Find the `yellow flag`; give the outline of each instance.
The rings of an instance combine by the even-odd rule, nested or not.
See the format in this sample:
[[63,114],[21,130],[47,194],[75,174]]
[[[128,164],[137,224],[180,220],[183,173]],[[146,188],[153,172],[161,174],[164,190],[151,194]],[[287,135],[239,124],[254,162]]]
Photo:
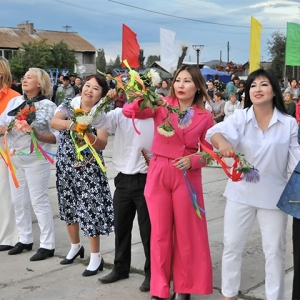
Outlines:
[[249,73],[250,73],[260,68],[260,55],[261,45],[260,47],[261,41],[261,34],[262,26],[255,18],[251,16],[251,20],[250,39],[250,52],[249,69]]

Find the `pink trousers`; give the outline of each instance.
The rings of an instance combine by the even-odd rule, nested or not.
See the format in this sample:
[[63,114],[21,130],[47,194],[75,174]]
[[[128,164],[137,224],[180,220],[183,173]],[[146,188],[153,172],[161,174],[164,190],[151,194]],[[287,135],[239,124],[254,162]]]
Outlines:
[[[179,293],[200,294],[206,295],[212,293],[212,265],[209,246],[206,219],[202,212],[202,220],[197,216],[190,199],[183,172],[174,167],[172,160],[164,157],[154,156],[151,160],[150,166],[148,172],[145,194],[151,221],[151,273],[150,294],[156,296],[163,298],[170,297],[170,283],[172,275],[174,291]],[[186,171],[190,181],[194,187],[197,195],[199,205],[204,209],[201,175],[201,169]]]

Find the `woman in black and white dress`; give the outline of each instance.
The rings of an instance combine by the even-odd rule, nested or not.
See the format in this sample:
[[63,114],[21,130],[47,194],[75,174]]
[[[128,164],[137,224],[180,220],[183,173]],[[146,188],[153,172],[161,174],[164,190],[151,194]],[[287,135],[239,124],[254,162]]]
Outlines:
[[[80,242],[79,227],[88,238],[91,252],[90,261],[88,266],[82,275],[87,276],[96,275],[98,271],[103,269],[104,261],[100,254],[100,235],[107,235],[114,230],[113,223],[113,212],[112,199],[107,178],[90,151],[83,151],[83,161],[77,162],[76,148],[70,134],[75,134],[77,141],[80,137],[70,117],[71,112],[64,104],[60,104],[50,126],[60,131],[60,141],[57,156],[57,190],[60,214],[60,218],[66,222],[67,228],[71,243],[71,248],[65,259],[60,262],[62,265],[72,263],[77,256],[84,257],[84,248]],[[76,109],[82,109],[86,116],[91,116],[100,102],[101,97],[107,93],[108,87],[104,77],[97,75],[92,75],[87,78],[82,90],[82,95],[74,98],[70,101],[69,105]],[[93,133],[86,133],[86,134],[97,152],[103,163],[102,152],[107,143],[108,135],[107,131],[93,129]]]

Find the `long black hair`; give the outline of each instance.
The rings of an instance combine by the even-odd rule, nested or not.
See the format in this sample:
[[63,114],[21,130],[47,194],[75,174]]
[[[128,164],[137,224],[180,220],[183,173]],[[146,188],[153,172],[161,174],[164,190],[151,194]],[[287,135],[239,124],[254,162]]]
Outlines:
[[252,106],[252,102],[249,94],[250,88],[254,80],[258,77],[266,77],[269,81],[272,87],[274,93],[273,102],[273,107],[275,107],[282,113],[287,113],[284,103],[284,102],[279,82],[276,76],[271,69],[259,69],[250,73],[246,81],[245,90],[245,99],[244,108],[248,108]]

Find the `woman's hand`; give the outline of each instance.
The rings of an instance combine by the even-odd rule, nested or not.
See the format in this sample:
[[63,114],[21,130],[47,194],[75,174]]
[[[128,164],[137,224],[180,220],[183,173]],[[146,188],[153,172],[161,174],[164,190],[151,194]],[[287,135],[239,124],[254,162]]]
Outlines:
[[162,99],[159,101],[157,101],[157,105],[160,107],[168,107],[170,105],[166,100]]
[[112,89],[108,91],[106,95],[107,96],[115,101],[119,98],[119,96],[116,90],[117,89]]
[[191,162],[190,157],[186,156],[184,157],[180,157],[182,158],[174,160],[175,162],[174,167],[178,168],[180,170],[185,171],[190,169],[191,167]]
[[7,132],[8,126],[4,125],[2,126],[0,126],[0,134],[3,135]]
[[232,155],[234,152],[234,150],[231,144],[226,141],[223,141],[219,143],[219,150],[220,154],[224,157],[232,157]]

